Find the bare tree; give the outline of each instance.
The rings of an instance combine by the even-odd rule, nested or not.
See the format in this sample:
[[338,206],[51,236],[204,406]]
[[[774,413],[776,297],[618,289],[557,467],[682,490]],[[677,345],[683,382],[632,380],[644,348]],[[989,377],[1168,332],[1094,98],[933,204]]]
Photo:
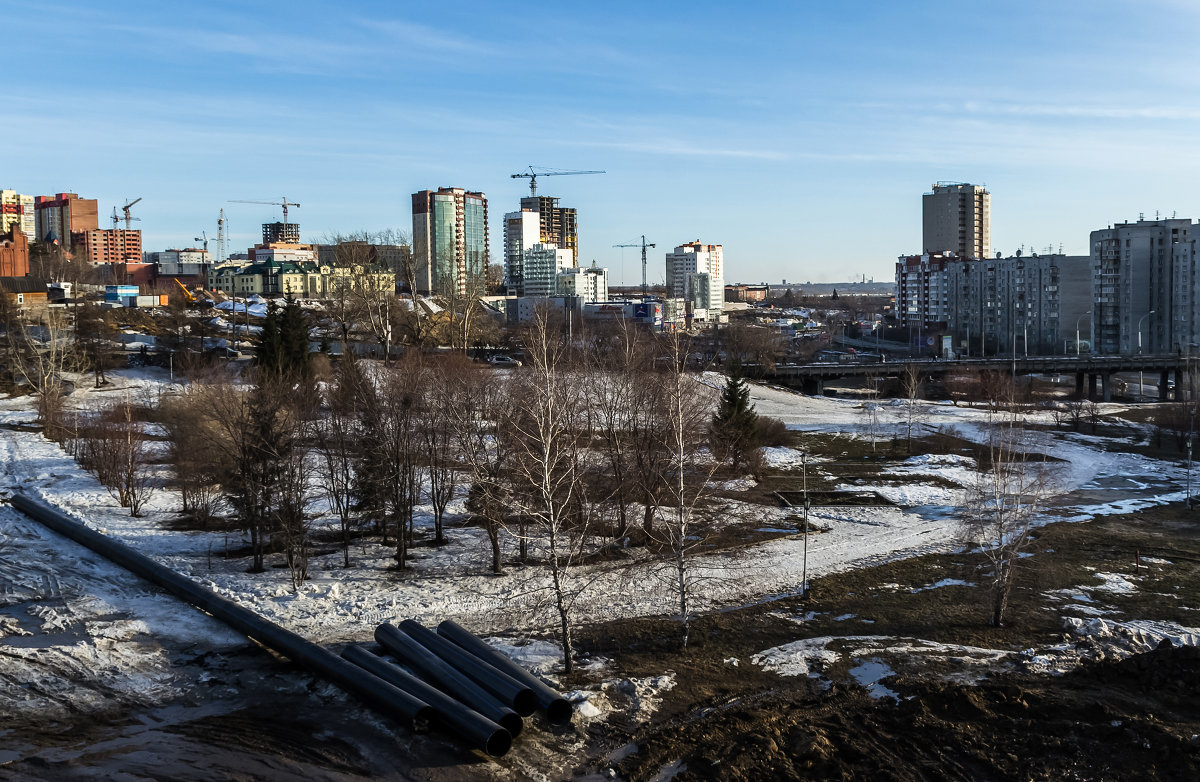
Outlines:
[[880,416],[880,404],[879,399],[882,380],[878,375],[871,374],[865,378],[864,383],[868,393],[868,398],[863,402],[862,410],[865,422],[864,427],[866,435],[871,441],[872,452],[876,451],[876,445],[881,431]]
[[343,567],[350,567],[350,536],[354,523],[354,461],[359,448],[359,436],[357,404],[364,380],[359,363],[350,351],[344,355],[337,368],[334,382],[326,385],[324,392],[327,415],[323,418],[314,418],[310,424],[310,431],[317,453],[316,476],[330,506],[338,516],[343,554]]
[[447,507],[454,494],[458,480],[458,463],[455,450],[454,424],[456,399],[453,390],[454,379],[470,365],[460,357],[447,357],[432,365],[427,375],[426,408],[421,428],[426,457],[429,488],[428,495],[433,509],[435,544],[444,544],[444,519]]
[[102,413],[82,437],[81,464],[92,472],[122,506],[130,509],[130,516],[138,517],[153,491],[152,472],[149,462],[149,446],[143,423],[137,416],[134,403],[127,399]]
[[525,338],[530,367],[511,381],[519,387],[512,398],[512,414],[505,423],[512,445],[512,497],[519,514],[530,519],[539,537],[549,575],[551,595],[557,615],[566,673],[573,671],[573,608],[583,584],[574,577],[588,523],[581,470],[579,430],[582,396],[577,377],[565,366],[565,358],[568,348],[545,308],[538,313]]
[[904,430],[906,443],[906,452],[911,453],[914,430],[919,429],[928,415],[923,404],[923,396],[924,378],[918,365],[910,363],[905,366],[901,376],[901,381],[904,393],[904,405],[899,409],[900,423]]
[[1029,543],[1038,515],[1049,492],[1050,477],[1045,457],[1030,456],[1031,438],[1023,419],[1014,409],[995,419],[989,425],[986,460],[981,462],[975,485],[970,488],[960,522],[960,531],[966,539],[979,545],[990,565],[991,594],[989,608],[990,624],[998,627],[1003,625],[1022,555]]
[[503,573],[500,536],[510,503],[506,474],[508,466],[508,439],[496,437],[496,426],[508,404],[508,388],[477,365],[466,364],[451,379],[448,391],[452,403],[448,411],[457,449],[470,473],[472,483],[467,506],[483,523],[490,546],[492,573],[498,575]]
[[630,503],[637,487],[634,465],[633,422],[639,387],[650,369],[638,332],[633,325],[622,322],[619,328],[605,340],[603,348],[598,348],[591,353],[592,364],[587,377],[591,402],[590,409],[594,411],[602,451],[607,461],[608,475],[612,482],[612,496],[616,507],[617,523],[612,535],[615,541],[621,541],[627,536],[630,525],[628,515]]
[[693,612],[693,599],[699,583],[699,576],[691,566],[692,558],[701,542],[694,533],[696,508],[717,465],[712,461],[704,468],[699,459],[714,406],[711,392],[683,371],[683,359],[687,352],[681,348],[681,341],[676,335],[672,340],[672,365],[665,373],[665,386],[670,436],[668,444],[670,471],[662,476],[665,493],[670,501],[671,512],[665,525],[673,573],[672,586],[677,598],[681,625],[680,647],[687,647]]
[[289,569],[293,590],[297,590],[307,580],[310,549],[310,535],[307,512],[311,497],[311,472],[305,451],[297,446],[285,454],[279,466],[278,497],[273,510],[273,527],[282,534],[285,559]]
[[67,313],[60,310],[46,310],[39,323],[30,323],[21,318],[15,318],[5,331],[18,378],[24,381],[33,392],[37,401],[37,412],[48,439],[61,441],[65,433],[63,426],[63,413],[66,390],[63,374],[79,368],[78,356],[69,326]]
[[214,518],[220,494],[219,479],[228,467],[223,460],[223,452],[215,445],[217,438],[209,431],[214,424],[204,415],[203,408],[196,403],[202,395],[202,385],[187,386],[179,396],[165,398],[159,407],[159,418],[167,433],[168,455],[181,496],[183,513],[187,514],[205,526]]

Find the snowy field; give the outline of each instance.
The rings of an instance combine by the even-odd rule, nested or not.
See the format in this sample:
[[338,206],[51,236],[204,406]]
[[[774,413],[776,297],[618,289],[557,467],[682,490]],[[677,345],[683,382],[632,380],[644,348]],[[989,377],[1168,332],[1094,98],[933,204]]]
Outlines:
[[[545,634],[553,625],[544,570],[511,566],[503,577],[488,574],[489,552],[482,530],[455,525],[466,516],[463,495],[450,504],[447,546],[417,548],[409,571],[391,571],[390,550],[373,543],[353,546],[350,568],[342,568],[340,549],[312,559],[309,581],[294,592],[285,567],[248,575],[245,560],[224,560],[223,551],[245,545],[239,534],[172,531],[168,523],[181,504],[173,491],[156,491],[143,518],[133,518],[59,447],[25,425],[34,423],[29,399],[0,400],[0,491],[22,491],[56,505],[74,517],[278,623],[324,645],[369,640],[378,623],[412,618],[431,626],[449,617],[480,633],[521,637]],[[168,687],[152,650],[118,650],[104,640],[180,632],[235,643],[217,624],[172,599],[151,593],[135,579],[119,578],[92,555],[67,563],[53,546],[22,546],[21,540],[48,540],[33,522],[6,508],[0,519],[0,575],[6,606],[30,598],[41,613],[34,617],[3,614],[0,637],[40,632],[47,648],[19,654],[65,654],[84,668],[125,670],[143,680],[106,682],[111,689]],[[851,485],[842,488],[877,491],[897,506],[813,508],[809,521],[827,531],[809,537],[807,563],[809,578],[908,556],[957,548],[955,508],[973,473],[970,459],[943,455],[917,456],[885,468],[885,475],[903,485]],[[1040,432],[1036,446],[1055,458],[1056,492],[1044,520],[1082,519],[1183,499],[1183,465],[1100,448],[1099,438]],[[694,568],[708,577],[698,598],[701,609],[718,609],[766,601],[801,591],[803,538],[792,534],[696,559]],[[579,569],[573,577],[590,582],[575,606],[579,622],[673,614],[675,604],[667,573],[633,555],[629,560]],[[854,440],[865,437],[861,402],[806,396],[762,385],[751,387],[758,413],[783,420],[792,430]],[[84,381],[69,399],[73,406],[87,409],[113,403],[125,395],[169,393],[163,372],[146,369],[113,374],[117,386],[95,392]],[[704,511],[713,519],[771,529],[796,529],[796,509],[775,508],[721,497]],[[926,404],[926,430],[950,426],[962,438],[981,439],[988,419],[985,410]],[[759,662],[771,668],[799,672],[832,653],[814,638],[795,650],[767,650]],[[63,576],[102,584],[97,600],[87,605],[74,605],[64,596]],[[799,470],[799,450],[770,448],[767,461],[778,470]],[[991,656],[991,650],[943,650],[908,639],[927,653]],[[431,508],[418,508],[417,527],[432,526]],[[723,488],[735,491],[755,485],[749,478],[730,481]],[[68,635],[58,635],[56,620],[66,610]],[[129,653],[149,655],[132,663],[113,656]],[[832,469],[811,458],[808,469]],[[318,523],[337,526],[331,516]]]

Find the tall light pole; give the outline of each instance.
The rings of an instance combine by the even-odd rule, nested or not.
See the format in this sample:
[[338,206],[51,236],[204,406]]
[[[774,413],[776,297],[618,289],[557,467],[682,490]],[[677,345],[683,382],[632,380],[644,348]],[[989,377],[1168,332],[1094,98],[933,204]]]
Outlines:
[[806,472],[807,452],[801,452],[802,468],[803,514],[803,523],[804,531],[803,535],[802,596],[807,599],[809,595],[809,590],[807,578],[807,549],[808,533],[809,529],[808,524],[808,513],[810,505],[810,501],[807,492],[807,476]]
[[[1155,314],[1156,310],[1151,310],[1143,315],[1139,320],[1138,325],[1138,354],[1142,355],[1142,323],[1150,316]],[[1139,400],[1144,401],[1143,369],[1139,368]]]
[[1151,310],[1146,313],[1139,319],[1138,326],[1138,354],[1142,354],[1142,323],[1150,316],[1155,314],[1157,310]]
[[1076,351],[1077,359],[1080,355],[1080,325],[1083,318],[1092,316],[1092,312],[1089,311],[1082,314],[1077,318],[1076,329]]

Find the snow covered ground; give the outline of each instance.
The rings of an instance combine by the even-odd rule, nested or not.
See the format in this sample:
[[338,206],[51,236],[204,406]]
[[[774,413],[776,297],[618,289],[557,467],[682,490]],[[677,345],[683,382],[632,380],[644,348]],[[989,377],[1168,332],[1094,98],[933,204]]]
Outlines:
[[[244,545],[238,534],[172,531],[166,523],[180,506],[177,495],[162,489],[151,498],[145,517],[134,518],[57,446],[26,426],[35,420],[28,399],[0,400],[0,491],[22,491],[55,504],[68,513],[245,606],[319,643],[366,641],[380,622],[412,618],[431,626],[449,617],[478,632],[513,635],[544,633],[554,625],[544,571],[511,567],[503,577],[488,574],[489,552],[481,530],[454,525],[465,513],[462,495],[450,505],[449,545],[416,549],[411,570],[389,570],[391,550],[375,544],[356,545],[351,550],[352,567],[342,568],[340,550],[315,557],[310,565],[311,580],[294,592],[286,568],[247,575],[244,561],[223,559],[224,551]],[[922,553],[949,550],[957,546],[954,510],[964,486],[970,485],[971,461],[960,457],[916,456],[885,471],[901,485],[862,486],[890,497],[899,507],[814,507],[809,520],[827,531],[809,537],[807,560],[809,578]],[[1036,444],[1055,459],[1058,495],[1045,520],[1086,518],[1183,498],[1183,473],[1181,465],[1099,448],[1095,438],[1042,433]],[[697,601],[700,610],[750,604],[801,591],[803,539],[790,535],[695,559],[696,572],[707,577]],[[104,653],[104,638],[175,632],[229,640],[215,623],[171,600],[134,587],[111,588],[88,606],[72,606],[71,626],[87,631],[63,644],[85,643],[76,656]],[[670,574],[637,558],[575,570],[574,577],[588,583],[574,606],[580,622],[675,613]],[[866,422],[858,402],[800,395],[783,389],[755,385],[751,392],[759,413],[784,420],[791,429],[862,438]],[[94,391],[82,383],[69,402],[82,409],[115,402],[122,394],[153,394],[165,390],[165,372],[148,369],[115,373],[116,386]],[[65,568],[54,547],[22,549],[17,560],[2,551],[10,571],[0,571],[6,597],[40,588],[37,574]],[[709,516],[765,528],[795,529],[795,511],[721,498],[705,511]],[[950,426],[963,437],[980,439],[988,418],[985,411],[929,403],[926,427]],[[827,655],[828,650],[812,641],[796,654],[764,652],[763,664],[799,667]],[[0,520],[0,542],[35,537],[37,526],[8,510]],[[109,662],[160,687],[152,652],[146,660]],[[18,616],[4,626],[11,636],[37,620],[44,631],[60,609],[55,607],[36,617]],[[782,469],[799,468],[800,450],[772,447],[768,463]],[[102,565],[89,557],[71,576],[86,580],[97,578]],[[418,508],[418,527],[432,525],[431,508]],[[731,491],[750,487],[754,482],[737,478],[722,485]],[[1141,488],[1110,486],[1132,480]],[[103,669],[103,659],[87,663]]]

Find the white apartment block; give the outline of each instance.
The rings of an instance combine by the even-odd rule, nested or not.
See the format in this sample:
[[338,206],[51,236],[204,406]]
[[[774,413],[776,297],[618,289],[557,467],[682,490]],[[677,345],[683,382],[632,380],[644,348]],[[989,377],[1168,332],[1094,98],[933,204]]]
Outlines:
[[15,228],[25,234],[27,239],[32,242],[36,240],[36,221],[33,196],[20,194],[13,190],[0,190],[0,234],[8,234]]
[[708,245],[695,241],[674,248],[672,252],[666,254],[666,285],[669,297],[685,300],[691,308],[693,317],[698,320],[720,320],[724,306],[723,246],[719,245]]
[[504,217],[504,250],[505,282],[509,295],[521,296],[526,294],[524,288],[525,266],[525,251],[541,243],[540,226],[540,213],[529,208],[514,212],[506,213]]
[[525,250],[522,256],[521,296],[532,297],[543,297],[557,295],[559,273],[573,268],[574,256],[570,250],[559,249],[556,245],[536,243]]
[[608,269],[598,268],[594,263],[590,268],[570,268],[559,272],[557,279],[558,295],[581,297],[583,302],[607,302],[609,298],[608,293]]

